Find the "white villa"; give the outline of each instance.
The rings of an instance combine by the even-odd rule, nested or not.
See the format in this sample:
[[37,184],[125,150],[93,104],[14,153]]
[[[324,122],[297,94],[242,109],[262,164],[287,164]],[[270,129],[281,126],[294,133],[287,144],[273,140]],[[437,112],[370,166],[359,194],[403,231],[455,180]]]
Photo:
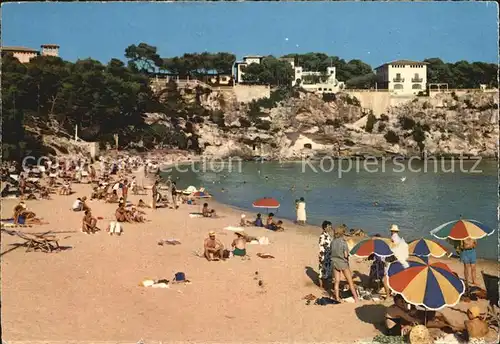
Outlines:
[[383,64],[375,69],[377,77],[377,88],[388,89],[391,93],[405,95],[416,94],[421,91],[425,91],[427,87],[427,64],[428,63],[408,60],[398,60]]
[[[304,71],[302,66],[295,66],[295,58],[281,58],[281,60],[289,62],[294,70],[294,77],[292,82],[292,86],[300,83],[301,87],[309,91],[323,93],[333,93],[337,92],[345,87],[344,82],[339,82],[336,78],[336,67],[327,67],[326,73],[315,71]],[[233,70],[234,70],[234,77],[235,83],[243,83],[243,73],[242,69],[252,63],[256,63],[260,64],[264,56],[254,55],[252,56],[245,56],[242,61],[235,62]]]
[[253,63],[255,63],[260,64],[263,58],[263,56],[257,55],[253,55],[251,56],[244,56],[242,61],[236,61],[233,66],[234,76],[235,83],[240,83],[244,82],[243,77],[244,72],[241,69]]

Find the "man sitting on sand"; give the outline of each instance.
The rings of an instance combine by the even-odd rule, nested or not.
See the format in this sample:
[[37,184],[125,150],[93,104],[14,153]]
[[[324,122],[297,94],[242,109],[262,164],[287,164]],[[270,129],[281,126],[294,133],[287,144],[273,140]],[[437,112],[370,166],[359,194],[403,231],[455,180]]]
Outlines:
[[86,210],[84,216],[82,220],[82,232],[89,234],[91,233],[95,233],[98,229],[96,226],[97,222],[97,219],[93,217],[90,210]]
[[131,222],[131,218],[126,209],[124,203],[121,203],[116,210],[115,213],[116,220],[119,222]]
[[69,182],[64,182],[64,184],[60,187],[59,191],[59,195],[70,195],[72,193],[71,186]]
[[486,337],[489,331],[489,327],[487,322],[480,317],[480,310],[478,306],[472,306],[467,310],[467,314],[468,320],[464,321],[464,326],[459,329],[466,331],[467,341],[469,341],[473,338],[480,339]]
[[72,210],[76,212],[81,211],[83,211],[83,203],[81,198],[80,197],[76,199],[72,206]]
[[387,308],[385,321],[387,330],[387,335],[392,336],[401,336],[407,334],[409,330],[411,330],[412,325],[419,324],[425,324],[427,328],[449,329],[453,331],[458,329],[450,323],[443,314],[439,312],[427,311],[427,312],[415,310],[416,309],[409,310],[408,305],[401,295],[397,294],[394,297],[394,305]]
[[202,213],[203,217],[216,217],[216,213],[214,209],[209,209],[208,207],[208,203],[204,203],[202,210]]
[[235,232],[236,238],[232,243],[231,245],[233,248],[233,255],[235,256],[239,256],[243,257],[246,256],[246,244],[247,240],[243,234],[239,232]]
[[224,245],[218,240],[216,239],[214,231],[210,231],[209,234],[209,238],[205,239],[204,244],[204,254],[205,258],[209,261],[217,261],[224,258],[223,257]]

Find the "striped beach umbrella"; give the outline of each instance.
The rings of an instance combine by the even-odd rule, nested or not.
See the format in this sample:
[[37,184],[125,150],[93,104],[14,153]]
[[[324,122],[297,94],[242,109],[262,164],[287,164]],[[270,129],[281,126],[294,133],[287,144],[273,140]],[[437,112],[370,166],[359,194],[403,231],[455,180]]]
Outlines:
[[350,254],[359,257],[368,257],[373,254],[383,258],[391,256],[394,254],[391,248],[392,241],[389,239],[378,237],[373,237],[368,239],[363,240],[358,243],[351,249]]
[[410,265],[406,268],[398,261],[394,262],[390,264],[387,272],[389,288],[396,294],[401,294],[404,299],[409,303],[413,305],[423,306],[429,310],[439,310],[443,308],[456,305],[465,291],[464,283],[460,279],[446,264],[439,262],[429,264],[427,258],[412,256],[406,262]]
[[419,239],[411,242],[408,246],[409,254],[421,257],[427,257],[432,256],[438,258],[440,258],[446,255],[452,255],[445,247],[438,243],[428,239]]
[[459,219],[459,220],[447,222],[432,230],[430,233],[437,238],[441,239],[464,240],[468,238],[475,239],[480,239],[484,237],[492,234],[495,230],[490,228],[478,221],[474,220],[463,219]]

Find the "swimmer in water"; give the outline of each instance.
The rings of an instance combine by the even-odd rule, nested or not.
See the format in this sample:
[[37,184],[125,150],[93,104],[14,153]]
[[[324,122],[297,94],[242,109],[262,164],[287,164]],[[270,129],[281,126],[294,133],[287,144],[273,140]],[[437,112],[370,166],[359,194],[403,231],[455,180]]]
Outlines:
[[373,205],[373,206],[377,206],[380,204],[378,202],[374,202]]

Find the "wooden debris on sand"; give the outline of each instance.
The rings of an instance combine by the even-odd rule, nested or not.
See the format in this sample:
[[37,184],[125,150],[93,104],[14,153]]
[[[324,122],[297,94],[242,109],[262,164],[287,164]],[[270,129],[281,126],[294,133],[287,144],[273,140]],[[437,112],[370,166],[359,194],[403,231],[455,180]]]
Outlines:
[[16,230],[15,235],[24,240],[24,242],[19,244],[14,244],[20,247],[26,247],[26,252],[35,251],[41,251],[45,253],[60,252],[61,248],[55,235],[47,233],[35,234],[24,233]]

